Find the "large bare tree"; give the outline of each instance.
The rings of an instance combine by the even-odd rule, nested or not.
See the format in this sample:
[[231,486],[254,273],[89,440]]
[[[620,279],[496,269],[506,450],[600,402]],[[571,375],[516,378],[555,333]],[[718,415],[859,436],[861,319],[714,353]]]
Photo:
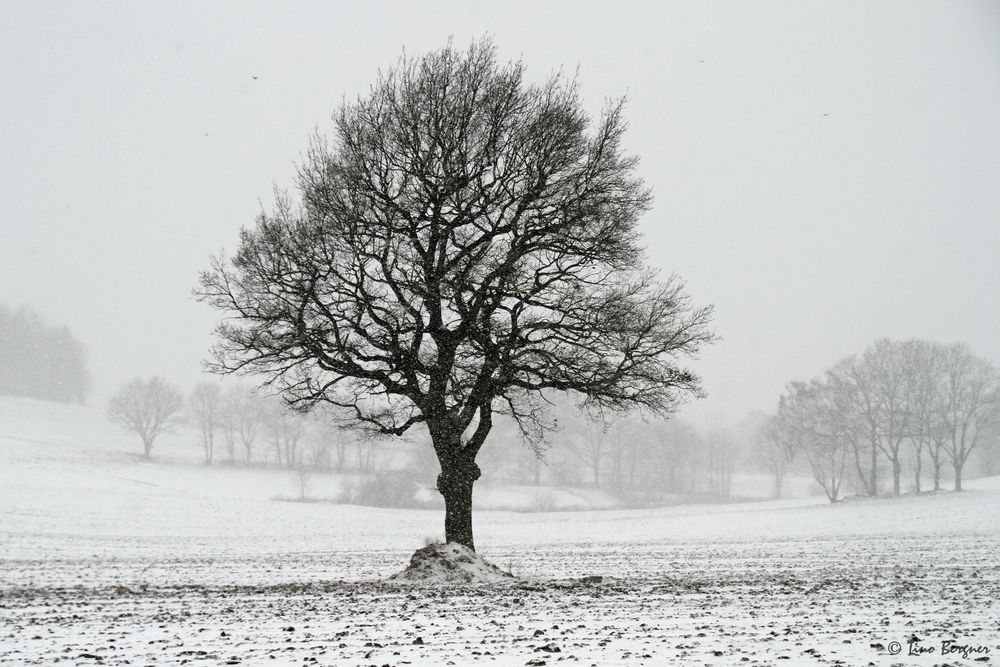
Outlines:
[[610,103],[596,122],[584,111],[576,80],[557,73],[540,85],[526,83],[523,63],[498,63],[493,46],[485,39],[462,52],[450,46],[418,58],[404,58],[380,76],[367,95],[339,107],[333,139],[314,139],[299,170],[300,203],[281,196],[273,212],[261,214],[253,228],[242,230],[238,252],[229,260],[219,257],[202,277],[198,294],[229,317],[218,327],[212,367],[217,371],[261,374],[301,410],[325,402],[351,409],[354,422],[396,436],[420,424],[427,428],[441,471],[436,484],[446,503],[445,539],[474,548],[471,509],[473,484],[481,474],[475,459],[491,430],[495,410],[514,416],[527,442],[537,444],[547,425],[543,392],[574,390],[608,409],[638,407],[665,414],[684,398],[701,393],[699,377],[678,364],[712,340],[711,307],[693,308],[678,277],[660,278],[644,264],[638,222],[652,200],[622,142],[626,128],[622,101]]

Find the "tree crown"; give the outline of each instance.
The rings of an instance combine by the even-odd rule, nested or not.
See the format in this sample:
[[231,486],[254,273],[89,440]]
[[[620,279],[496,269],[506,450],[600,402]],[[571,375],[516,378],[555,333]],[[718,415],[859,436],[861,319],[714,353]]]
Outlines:
[[574,390],[605,407],[641,406],[663,414],[686,396],[700,394],[699,378],[676,364],[715,338],[708,328],[712,308],[692,308],[679,277],[660,280],[643,263],[637,224],[651,203],[649,191],[635,172],[636,160],[622,149],[624,101],[611,102],[596,123],[583,112],[576,80],[556,73],[540,86],[525,83],[523,63],[499,64],[492,44],[484,40],[461,52],[449,46],[420,58],[405,58],[381,76],[368,94],[336,111],[334,140],[314,138],[299,172],[300,203],[281,196],[273,212],[260,214],[254,228],[242,230],[239,250],[230,262],[219,258],[201,278],[200,297],[236,317],[220,326],[211,366],[217,371],[262,373],[301,408],[325,401],[350,408],[355,420],[396,435],[422,421],[460,435],[470,429],[474,448],[489,431],[491,411],[503,408],[516,418],[527,436],[538,436],[545,423],[539,392]]

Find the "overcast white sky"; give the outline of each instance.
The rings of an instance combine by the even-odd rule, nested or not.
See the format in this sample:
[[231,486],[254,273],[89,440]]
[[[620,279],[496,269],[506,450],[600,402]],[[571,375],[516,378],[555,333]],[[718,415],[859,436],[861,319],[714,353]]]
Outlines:
[[717,304],[717,330],[725,338],[694,363],[712,397],[684,413],[697,421],[737,420],[752,409],[770,410],[787,380],[811,377],[880,336],[964,340],[977,352],[1000,363],[1000,2],[645,2],[508,2],[499,3],[47,2],[0,0],[0,304],[31,304],[51,322],[67,324],[86,345],[96,383],[94,405],[130,376],[161,374],[189,388],[198,378],[217,314],[188,296],[212,252],[234,248],[239,226],[249,224],[274,184],[287,187],[313,128],[330,129],[330,114],[343,98],[364,92],[380,67],[390,66],[404,49],[416,53],[491,33],[503,58],[523,57],[532,77],[542,78],[555,67],[579,68],[587,103],[597,111],[606,97],[629,94],[630,148],[642,157],[640,172],[654,190],[655,206],[644,222],[652,264],[683,275],[696,302]]

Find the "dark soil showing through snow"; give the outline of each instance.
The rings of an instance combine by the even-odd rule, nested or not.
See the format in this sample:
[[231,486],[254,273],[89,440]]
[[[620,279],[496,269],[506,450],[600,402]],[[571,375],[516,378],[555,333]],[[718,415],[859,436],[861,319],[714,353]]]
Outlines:
[[[993,562],[997,541],[956,540],[935,557],[906,540],[868,539],[845,545],[817,542],[799,545],[798,562],[790,566],[776,549],[747,545],[710,546],[681,560],[659,562],[670,574],[556,581],[507,580],[504,584],[462,585],[321,582],[267,586],[239,585],[174,585],[118,594],[112,586],[5,589],[0,600],[0,663],[15,665],[165,665],[552,665],[565,662],[584,665],[790,665],[997,664],[1000,647],[1000,572]],[[909,658],[890,655],[891,641],[905,642],[915,636],[930,647],[949,637],[992,647],[988,662],[937,657]],[[646,570],[656,566],[649,551],[637,554]],[[316,562],[298,562],[305,572]],[[622,566],[627,558],[609,558]]]

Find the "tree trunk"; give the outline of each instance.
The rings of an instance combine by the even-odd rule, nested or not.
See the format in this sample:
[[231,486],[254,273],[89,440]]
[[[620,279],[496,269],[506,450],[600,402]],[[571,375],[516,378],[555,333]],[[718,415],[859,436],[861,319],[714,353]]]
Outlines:
[[442,470],[437,479],[437,488],[444,498],[446,514],[445,519],[445,542],[455,542],[475,551],[472,523],[472,497],[474,484],[481,474],[480,468],[473,461],[461,462],[453,461],[441,461]]
[[341,440],[336,440],[335,445],[337,458],[336,469],[337,472],[342,472],[346,464],[347,456],[347,443]]
[[151,451],[153,444],[152,439],[148,439],[144,437],[143,439],[144,457],[146,459],[151,459]]
[[871,458],[870,481],[870,494],[873,498],[878,496],[877,470],[878,464],[878,449],[875,441],[873,438],[871,444]]
[[899,496],[901,492],[901,465],[898,456],[892,460],[893,480],[893,493],[895,496]]
[[954,491],[962,491],[962,469],[964,466],[964,464],[957,464],[953,462],[954,471],[955,475],[954,480]]

